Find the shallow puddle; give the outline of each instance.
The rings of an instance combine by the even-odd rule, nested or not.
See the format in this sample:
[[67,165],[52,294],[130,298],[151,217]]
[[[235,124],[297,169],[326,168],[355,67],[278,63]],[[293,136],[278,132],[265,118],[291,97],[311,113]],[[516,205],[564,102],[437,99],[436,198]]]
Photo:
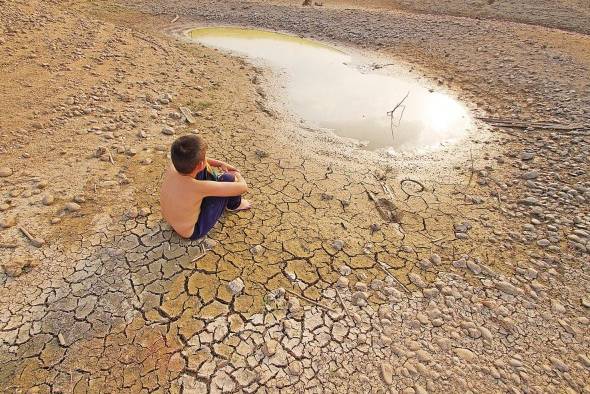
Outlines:
[[[428,87],[408,76],[395,76],[373,71],[365,64],[359,64],[352,56],[321,43],[284,34],[251,29],[233,28],[201,28],[192,30],[188,33],[189,37],[204,45],[232,52],[263,63],[279,72],[280,84],[284,87],[286,103],[293,113],[313,125],[333,130],[338,135],[364,141],[368,149],[386,148],[403,151],[433,147],[457,139],[466,133],[472,123],[466,107],[450,96],[439,92],[431,92]],[[391,117],[387,114],[403,101]]]

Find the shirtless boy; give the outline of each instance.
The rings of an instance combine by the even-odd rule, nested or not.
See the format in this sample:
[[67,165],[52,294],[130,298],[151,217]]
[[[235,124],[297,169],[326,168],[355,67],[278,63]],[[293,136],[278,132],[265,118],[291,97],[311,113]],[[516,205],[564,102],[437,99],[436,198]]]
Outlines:
[[[206,158],[207,144],[200,136],[186,135],[175,140],[171,148],[171,156],[172,164],[165,174],[160,193],[161,212],[164,218],[180,236],[195,240],[203,237],[210,231],[226,209],[233,211],[239,211],[249,209],[252,205],[240,196],[248,191],[248,186],[238,170],[225,162]],[[217,168],[222,172],[218,175],[212,168]]]

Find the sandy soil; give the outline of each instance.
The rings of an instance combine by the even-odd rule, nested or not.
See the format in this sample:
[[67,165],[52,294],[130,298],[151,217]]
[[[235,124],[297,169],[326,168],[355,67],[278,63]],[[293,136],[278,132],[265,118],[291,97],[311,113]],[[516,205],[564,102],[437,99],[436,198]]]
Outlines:
[[[351,3],[326,2],[324,7],[236,1],[110,1],[0,2],[0,45],[2,49],[0,88],[0,264],[0,386],[7,392],[492,392],[589,392],[589,320],[590,183],[588,171],[590,108],[590,38],[582,34],[508,22],[458,17],[446,14],[482,16],[467,6],[438,8],[419,1],[411,7],[427,14],[371,8],[348,9]],[[532,127],[522,129],[494,127],[483,122],[463,143],[429,154],[389,157],[357,149],[355,144],[317,130],[301,128],[276,100],[272,72],[210,49],[186,42],[177,34],[186,28],[205,24],[244,25],[289,32],[411,65],[416,73],[468,100],[476,115],[523,120]],[[160,218],[157,195],[169,144],[176,136],[195,131],[210,141],[212,155],[241,167],[250,185],[254,211],[227,216],[203,245],[180,240]],[[542,8],[524,22],[584,32],[584,2]],[[483,6],[492,18],[521,21],[510,1]],[[196,115],[196,124],[188,124],[178,110],[187,105]],[[550,121],[575,128],[533,127],[534,121]],[[399,181],[409,176],[427,186],[424,191]],[[384,207],[382,216],[367,191],[374,193]],[[42,240],[27,241],[20,227]]]

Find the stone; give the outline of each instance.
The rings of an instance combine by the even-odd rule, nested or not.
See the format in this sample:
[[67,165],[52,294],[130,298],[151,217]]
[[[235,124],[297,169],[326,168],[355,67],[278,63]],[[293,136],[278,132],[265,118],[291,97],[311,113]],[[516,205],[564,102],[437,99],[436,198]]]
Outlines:
[[288,366],[287,371],[290,375],[295,376],[300,376],[303,371],[303,367],[301,361],[297,360],[293,360],[295,361],[290,362]]
[[55,201],[55,199],[53,195],[51,194],[45,194],[42,199],[42,204],[47,206],[52,205]]
[[168,126],[166,126],[162,128],[161,132],[165,135],[174,135],[175,132],[173,128]]
[[72,202],[67,202],[64,207],[67,212],[75,212],[80,210],[81,208],[81,207],[78,203]]
[[554,367],[559,370],[563,372],[565,372],[569,371],[570,368],[560,359],[556,357],[550,357],[549,359]]
[[262,353],[267,357],[271,357],[277,352],[277,348],[279,345],[277,341],[273,339],[269,339],[267,340],[266,340],[262,347]]
[[234,296],[237,295],[241,294],[245,286],[243,280],[239,277],[235,279],[228,283],[228,286],[231,292]]
[[16,225],[17,221],[17,217],[14,215],[8,215],[1,219],[0,220],[0,228],[2,228],[4,229],[12,227]]
[[344,243],[342,240],[336,240],[332,242],[332,246],[335,250],[339,251],[343,249]]
[[462,359],[468,362],[471,362],[475,360],[476,356],[473,352],[467,349],[463,348],[456,348],[454,349],[453,349],[456,355]]
[[552,312],[560,314],[567,312],[565,306],[555,299],[552,299],[551,302],[551,308]]
[[440,265],[442,261],[440,256],[437,254],[432,254],[430,257],[430,261],[435,265]]
[[8,262],[2,263],[2,267],[6,275],[10,277],[18,277],[27,272],[37,265],[31,258],[26,258],[22,256],[13,256]]
[[500,281],[495,284],[495,287],[499,290],[507,294],[513,295],[517,295],[521,293],[521,290],[508,282],[504,281]]
[[11,168],[7,167],[0,167],[0,177],[8,177],[12,175],[13,174],[13,170]]
[[392,385],[393,383],[393,374],[394,370],[392,365],[391,364],[387,362],[383,362],[382,364],[381,362],[381,376],[384,382],[388,385]]
[[418,274],[412,272],[408,274],[409,281],[420,288],[427,288],[428,286],[425,280]]
[[522,178],[526,180],[530,180],[538,178],[539,174],[539,172],[535,170],[531,171],[529,171],[523,174],[522,177]]

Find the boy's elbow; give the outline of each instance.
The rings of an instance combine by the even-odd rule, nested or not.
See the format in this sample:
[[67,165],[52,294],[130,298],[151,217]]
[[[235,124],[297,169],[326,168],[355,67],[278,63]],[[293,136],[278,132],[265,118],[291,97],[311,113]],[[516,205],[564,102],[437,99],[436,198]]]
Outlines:
[[249,188],[247,184],[245,182],[243,185],[241,194],[244,194],[248,192]]

